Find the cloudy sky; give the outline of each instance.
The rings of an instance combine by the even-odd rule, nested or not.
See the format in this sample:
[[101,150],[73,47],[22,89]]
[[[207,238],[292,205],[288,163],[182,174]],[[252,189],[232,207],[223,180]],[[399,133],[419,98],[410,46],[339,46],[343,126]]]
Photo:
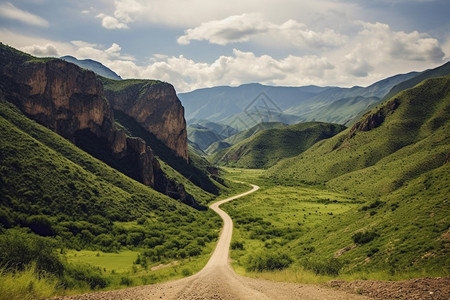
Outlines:
[[391,75],[433,68],[450,60],[450,0],[444,0],[221,0],[18,0],[0,1],[0,41],[37,56],[56,56],[71,55],[81,59],[90,58],[101,62],[125,78],[141,78],[160,79],[172,83],[179,92],[219,85],[236,85],[253,82],[274,85],[296,86],[311,85],[365,86]]

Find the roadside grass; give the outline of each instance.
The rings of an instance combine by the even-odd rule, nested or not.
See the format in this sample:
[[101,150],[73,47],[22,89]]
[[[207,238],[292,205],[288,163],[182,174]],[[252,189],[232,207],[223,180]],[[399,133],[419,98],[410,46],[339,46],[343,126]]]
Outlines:
[[[425,174],[401,189],[377,199],[370,197],[356,196],[335,192],[322,185],[311,186],[303,184],[284,186],[257,177],[263,172],[259,170],[227,169],[227,177],[260,185],[260,191],[223,205],[223,209],[231,216],[235,225],[230,254],[235,271],[242,275],[279,281],[290,281],[306,283],[326,282],[332,279],[349,280],[363,279],[382,280],[401,280],[431,276],[436,277],[449,275],[448,252],[448,211],[449,205],[445,198],[446,191],[450,192],[448,186],[442,190],[449,166]],[[424,188],[431,179],[436,183],[435,189]],[[426,202],[422,201],[431,192],[435,197]],[[437,186],[442,187],[434,191]]]
[[[205,244],[204,253],[194,257],[188,257],[181,259],[165,259],[158,261],[152,261],[148,259],[144,265],[142,262],[145,258],[145,251],[148,249],[140,248],[142,249],[125,250],[115,253],[111,253],[99,251],[83,250],[78,251],[74,250],[68,250],[65,254],[68,263],[72,265],[87,265],[98,269],[102,275],[110,283],[107,287],[101,290],[111,290],[141,285],[152,284],[182,278],[196,273],[204,267],[209,259],[218,241]],[[71,294],[80,293],[80,290],[66,291]],[[82,292],[89,292],[87,289]]]
[[51,276],[36,270],[35,266],[31,265],[21,271],[18,271],[13,273],[8,271],[3,268],[0,269],[0,300],[13,300],[36,299],[49,298],[61,292],[61,288],[58,281]]
[[[238,273],[245,275],[254,274],[267,277],[269,273],[264,270],[265,263],[273,272],[269,272],[277,277],[290,276],[296,278],[305,278],[301,281],[314,282],[324,280],[315,276],[311,276],[312,272],[298,268],[293,272],[284,270],[280,273],[277,268],[284,265],[279,258],[288,256],[288,262],[283,262],[289,264],[290,259],[295,266],[297,259],[296,255],[290,250],[293,243],[308,232],[313,231],[322,224],[329,222],[335,216],[343,213],[364,203],[365,199],[351,197],[338,193],[325,190],[319,186],[284,186],[276,184],[261,178],[262,170],[250,170],[226,168],[227,178],[249,182],[260,185],[260,190],[256,193],[251,194],[223,205],[223,209],[229,213],[233,220],[235,228],[233,234],[231,250],[231,257],[233,261],[233,265]],[[259,270],[264,272],[251,272],[251,262],[257,260]],[[303,252],[315,252],[314,248],[304,246]],[[268,253],[275,253],[273,257],[264,257]]]
[[125,250],[115,253],[111,253],[99,251],[85,250],[81,250],[79,251],[70,249],[66,251],[65,255],[69,263],[74,264],[87,264],[96,267],[100,268],[104,273],[125,273],[130,271],[131,267],[136,259],[140,251],[132,250]]

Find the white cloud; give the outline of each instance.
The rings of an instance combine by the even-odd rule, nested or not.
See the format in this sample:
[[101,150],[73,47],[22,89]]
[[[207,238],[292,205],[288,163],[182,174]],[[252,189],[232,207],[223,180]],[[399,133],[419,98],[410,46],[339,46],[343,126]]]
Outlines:
[[48,21],[39,16],[30,13],[26,11],[20,9],[16,7],[10,2],[0,3],[0,15],[1,17],[15,20],[31,25],[43,27],[48,27],[49,24]]
[[441,61],[445,55],[440,47],[439,41],[426,34],[422,34],[416,31],[410,33],[406,33],[401,31],[392,31],[388,24],[376,23],[375,24],[364,22],[360,22],[364,29],[358,34],[359,46],[374,55],[380,58],[382,56],[396,59],[416,61],[414,60],[437,62]]
[[[267,84],[284,85],[299,85],[316,84],[325,83],[324,79],[334,67],[326,58],[314,56],[306,56],[302,57],[292,56],[288,56],[282,59],[276,59],[268,55],[257,56],[251,52],[245,52],[235,49],[232,56],[221,56],[211,63],[197,62],[183,56],[173,57],[154,57],[152,63],[146,67],[139,67],[131,69],[133,77],[150,78],[158,78],[172,83],[178,91],[186,91],[207,86],[226,85],[238,85],[250,82],[258,82]],[[129,77],[125,70],[119,74],[123,77]],[[122,66],[116,65],[116,70]]]
[[44,46],[42,46],[34,44],[35,45],[23,47],[22,50],[27,53],[31,54],[35,56],[43,56],[54,57],[58,57],[60,56],[58,51],[56,47],[52,44],[47,44]]
[[377,23],[357,22],[361,29],[347,44],[334,52],[328,54],[329,58],[337,61],[340,69],[348,75],[358,77],[369,77],[375,73],[382,74],[386,76],[401,72],[411,71],[412,62],[417,67],[443,63],[445,55],[438,40],[427,35],[415,31],[408,33],[401,31],[393,31],[387,24]]
[[128,27],[129,26],[125,23],[120,22],[119,20],[114,17],[106,15],[102,13],[101,13],[96,16],[96,17],[102,19],[102,27],[106,28],[107,29],[127,29]]
[[248,41],[251,36],[263,33],[266,33],[270,30],[271,24],[263,20],[260,14],[256,14],[246,14],[231,16],[224,19],[206,22],[197,27],[185,30],[185,35],[178,38],[178,44],[189,44],[191,40],[207,40],[211,43],[222,45],[235,42],[241,42]]
[[260,39],[271,40],[275,41],[280,40],[285,43],[289,43],[302,48],[311,48],[320,49],[328,47],[341,45],[347,40],[346,36],[337,33],[333,30],[329,29],[319,32],[308,29],[306,25],[291,19],[281,24],[277,24],[264,20],[261,14],[251,13],[253,14],[246,14],[231,16],[224,19],[206,22],[201,24],[197,27],[185,30],[185,35],[181,36],[177,39],[178,43],[184,45],[188,44],[193,40],[206,40],[213,44],[226,45],[230,43],[245,42],[251,38],[257,36],[261,36]]

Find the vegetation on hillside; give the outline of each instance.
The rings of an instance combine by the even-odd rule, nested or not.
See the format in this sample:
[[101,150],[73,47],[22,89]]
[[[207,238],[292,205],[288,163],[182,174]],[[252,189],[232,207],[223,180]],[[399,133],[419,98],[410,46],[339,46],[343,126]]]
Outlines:
[[[450,76],[427,80],[409,90],[404,91],[367,114],[355,125],[332,138],[320,142],[296,157],[284,160],[262,174],[257,171],[232,171],[229,176],[261,185],[260,191],[226,205],[225,208],[236,222],[236,233],[233,237],[233,243],[240,246],[232,250],[236,270],[245,274],[279,280],[290,280],[307,282],[325,281],[337,276],[344,279],[375,279],[392,280],[428,276],[450,276],[448,250],[450,224],[448,218],[450,188],[448,184],[450,173],[448,159],[450,151]],[[269,263],[263,268],[255,268],[255,261],[264,266],[268,256],[283,261],[292,261],[275,269],[282,270],[273,273]]]
[[331,137],[346,128],[342,125],[322,123],[318,122],[313,122],[309,123],[301,123],[294,125],[264,130],[236,144],[231,147],[218,152],[208,158],[212,162],[221,165],[248,168],[267,168],[275,164],[282,159],[295,156],[304,151],[320,140]]
[[107,77],[98,76],[98,77],[102,82],[104,86],[105,89],[108,89],[114,91],[120,91],[124,90],[128,87],[138,84],[142,85],[141,89],[143,89],[156,84],[161,83],[161,81],[157,80],[139,79],[135,79],[117,80],[106,78]]
[[[25,117],[15,106],[2,100],[0,104],[0,163],[0,234],[2,247],[9,247],[10,251],[1,251],[0,262],[5,276],[11,270],[34,272],[45,272],[51,280],[62,283],[62,288],[105,288],[109,283],[109,277],[117,277],[121,274],[106,274],[100,269],[73,266],[64,262],[64,255],[57,257],[55,252],[64,252],[66,248],[79,250],[84,249],[107,252],[120,252],[125,249],[143,250],[140,267],[174,260],[187,261],[209,253],[212,242],[217,238],[221,220],[210,211],[197,211],[127,177],[98,160],[93,158],[50,130]],[[41,249],[51,254],[51,259],[42,258],[40,252],[34,251],[33,244],[21,245],[25,241],[37,241],[46,247]],[[105,283],[92,285],[88,274],[93,274]],[[14,249],[24,249],[28,254],[22,255]],[[16,264],[18,256],[22,265]]]

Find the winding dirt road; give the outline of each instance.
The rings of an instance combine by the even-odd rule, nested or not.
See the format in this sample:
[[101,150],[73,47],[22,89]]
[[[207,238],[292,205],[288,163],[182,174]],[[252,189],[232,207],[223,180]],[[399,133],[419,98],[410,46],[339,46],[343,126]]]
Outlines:
[[229,263],[229,250],[233,228],[233,223],[229,215],[218,207],[222,204],[257,191],[259,187],[252,184],[252,190],[212,204],[210,208],[222,217],[224,224],[216,249],[205,267],[198,273],[192,276],[181,279],[160,284],[156,284],[112,291],[94,293],[61,298],[62,299],[90,299],[94,300],[103,299],[369,299],[360,295],[350,294],[342,291],[315,285],[273,282],[239,276],[233,271]]

